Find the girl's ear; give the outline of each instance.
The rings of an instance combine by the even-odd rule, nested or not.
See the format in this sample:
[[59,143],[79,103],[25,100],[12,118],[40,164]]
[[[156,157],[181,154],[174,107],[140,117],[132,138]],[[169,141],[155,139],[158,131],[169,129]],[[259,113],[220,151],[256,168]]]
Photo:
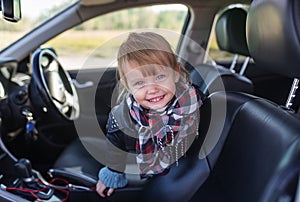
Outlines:
[[123,78],[120,78],[120,81],[123,86],[126,87],[126,85],[124,84],[126,84]]

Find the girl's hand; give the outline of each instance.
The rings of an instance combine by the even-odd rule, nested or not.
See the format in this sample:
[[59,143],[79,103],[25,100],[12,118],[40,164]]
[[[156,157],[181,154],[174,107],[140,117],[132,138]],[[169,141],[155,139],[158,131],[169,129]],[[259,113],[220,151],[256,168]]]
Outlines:
[[[99,180],[96,186],[96,190],[100,196],[104,198],[105,196],[104,190],[105,191],[107,187]],[[107,192],[107,196],[109,196],[114,192],[114,188],[109,188]]]

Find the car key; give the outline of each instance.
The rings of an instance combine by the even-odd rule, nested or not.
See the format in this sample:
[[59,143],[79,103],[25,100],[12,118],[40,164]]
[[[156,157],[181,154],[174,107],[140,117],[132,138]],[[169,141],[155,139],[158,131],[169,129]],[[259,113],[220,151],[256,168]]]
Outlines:
[[22,110],[22,114],[26,117],[27,121],[26,125],[25,126],[26,133],[25,133],[27,137],[33,140],[37,140],[37,136],[38,132],[35,126],[36,122],[33,118],[33,113],[27,109],[23,109],[25,110]]

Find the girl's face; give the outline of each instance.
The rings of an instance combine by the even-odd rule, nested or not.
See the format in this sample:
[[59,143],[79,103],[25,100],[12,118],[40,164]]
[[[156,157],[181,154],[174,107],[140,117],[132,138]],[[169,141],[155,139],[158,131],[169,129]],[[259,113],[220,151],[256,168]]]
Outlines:
[[135,61],[125,62],[124,73],[125,78],[121,80],[123,84],[127,89],[133,96],[136,101],[141,105],[146,108],[154,110],[158,110],[163,108],[170,102],[173,97],[175,93],[176,88],[175,84],[179,79],[179,73],[175,71],[169,67],[164,67],[158,64],[140,65]]

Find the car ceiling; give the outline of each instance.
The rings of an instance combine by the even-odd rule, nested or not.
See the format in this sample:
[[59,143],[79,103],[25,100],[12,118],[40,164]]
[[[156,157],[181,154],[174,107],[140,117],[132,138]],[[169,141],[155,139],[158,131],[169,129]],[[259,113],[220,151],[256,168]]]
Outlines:
[[[187,0],[183,1],[177,0],[178,1],[166,0],[158,0],[160,1],[154,0],[148,0],[143,2],[147,3],[151,3],[150,2],[156,3],[160,3],[164,2],[167,3],[172,3],[176,2],[177,3],[190,4],[202,6],[214,6],[227,5],[233,3],[249,3],[252,1],[250,0]],[[115,2],[119,3],[134,2],[138,2],[138,0],[80,0],[80,4],[84,5],[85,6],[90,6],[107,4]],[[143,1],[140,0],[141,4]]]

